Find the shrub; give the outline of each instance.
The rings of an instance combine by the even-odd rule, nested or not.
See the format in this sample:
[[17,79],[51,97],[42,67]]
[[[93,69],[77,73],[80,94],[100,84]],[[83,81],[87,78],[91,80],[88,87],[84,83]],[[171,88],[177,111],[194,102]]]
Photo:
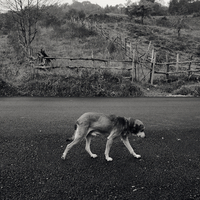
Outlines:
[[49,96],[70,97],[126,97],[141,96],[144,94],[139,87],[133,83],[128,82],[122,84],[121,79],[118,74],[115,74],[108,71],[98,72],[93,72],[90,70],[83,70],[80,76],[71,76],[67,77],[58,75],[54,75],[44,76],[42,75],[25,83],[20,86],[20,91],[22,95],[29,96]]
[[169,20],[165,17],[163,17],[156,20],[156,25],[159,26],[166,27],[170,28],[172,26],[170,20]]
[[198,12],[197,12],[193,14],[193,18],[196,17],[200,17],[200,11]]
[[193,85],[195,86],[183,86],[179,89],[175,91],[174,90],[174,94],[187,95],[192,95],[196,97],[199,97],[200,95],[200,86]]
[[18,94],[17,88],[11,84],[10,84],[6,82],[0,78],[0,96],[17,96]]
[[196,55],[199,56],[200,56],[200,46],[199,44],[196,51]]
[[94,31],[90,30],[89,30],[83,26],[78,26],[74,23],[69,22],[64,25],[56,28],[55,28],[51,35],[54,37],[59,38],[57,37],[62,38],[68,38],[66,37],[71,38],[82,38],[92,36],[97,34]]

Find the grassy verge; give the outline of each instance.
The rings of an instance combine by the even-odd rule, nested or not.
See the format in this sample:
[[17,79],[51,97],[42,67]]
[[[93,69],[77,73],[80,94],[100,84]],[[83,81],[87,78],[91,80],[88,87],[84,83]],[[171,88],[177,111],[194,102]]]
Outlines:
[[20,80],[19,83],[6,82],[0,79],[0,96],[26,96],[49,97],[129,97],[154,96],[166,96],[167,94],[180,95],[188,95],[196,97],[200,97],[200,85],[198,79],[192,78],[189,80],[185,77],[171,77],[171,79],[166,82],[165,78],[156,79],[153,86],[147,83],[139,83],[133,82],[133,83],[129,80],[124,81],[123,77],[119,74],[112,73],[109,71],[104,71],[100,73],[92,73],[88,70],[84,70],[80,76],[68,76],[52,74],[48,76],[44,74],[39,74],[35,77],[29,76],[23,81]]
[[45,97],[43,96],[60,97],[131,97],[142,96],[144,95],[141,89],[141,87],[136,84],[129,81],[124,82],[121,75],[112,73],[108,71],[98,72],[93,73],[89,70],[83,70],[81,75],[75,76],[69,76],[59,75],[53,74],[48,76],[46,75],[39,74],[35,77],[30,76],[24,81],[19,83],[17,87],[13,87],[12,85],[7,84],[2,80],[3,86],[0,90],[1,96],[38,96]]

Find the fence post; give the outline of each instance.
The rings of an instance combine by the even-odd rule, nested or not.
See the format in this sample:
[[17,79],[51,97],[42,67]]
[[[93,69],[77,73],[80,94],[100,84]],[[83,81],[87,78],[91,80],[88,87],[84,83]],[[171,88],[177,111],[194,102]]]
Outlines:
[[155,51],[154,56],[152,68],[151,82],[151,85],[153,85],[154,75],[155,66],[156,60],[156,53]]
[[135,72],[135,82],[137,78],[136,77],[136,69],[135,56],[136,56],[135,53],[136,52],[134,48],[133,50],[132,59],[132,83],[133,81],[134,77],[133,79],[134,75],[134,70]]
[[151,45],[151,41],[150,40],[147,51],[144,56],[144,59],[143,59],[145,62],[148,55],[149,50]]
[[150,73],[150,77],[149,81],[151,84],[152,71],[153,67],[154,53],[154,47],[152,50],[151,60]]
[[168,58],[168,54],[166,54],[166,64],[167,62],[166,66],[167,70],[166,68],[166,78],[168,82],[169,79],[169,72],[168,74],[169,70]]
[[176,69],[176,71],[178,71],[179,65],[179,54],[177,54]]
[[132,43],[131,42],[129,43],[130,51],[129,55],[131,55],[133,51]]
[[125,37],[124,41],[125,49],[125,56],[127,52],[126,43],[127,38]]
[[[188,78],[189,78],[191,74],[190,69],[191,71],[191,66],[192,62],[189,63],[188,72]],[[193,56],[191,56],[190,59],[192,61]]]
[[92,65],[93,69],[95,69],[94,62],[93,57],[94,59],[93,49],[92,51],[92,55],[91,53],[92,61]]

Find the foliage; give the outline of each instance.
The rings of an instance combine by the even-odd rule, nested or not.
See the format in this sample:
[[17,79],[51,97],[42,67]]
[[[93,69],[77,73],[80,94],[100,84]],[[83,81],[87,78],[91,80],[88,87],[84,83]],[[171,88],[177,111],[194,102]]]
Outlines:
[[[86,28],[81,22],[86,18],[86,10],[76,9],[70,6],[51,5],[41,7],[38,14],[39,20],[36,40],[33,44],[36,50],[41,43],[50,50],[50,55],[63,56],[63,55],[72,56],[91,56],[92,50],[94,55],[100,58],[106,58],[108,50],[112,54],[113,58],[120,58],[120,53],[124,55],[122,51],[114,43],[103,41],[101,37],[97,37],[95,32]],[[174,31],[164,27],[175,28],[179,34],[181,29],[188,28],[184,25],[193,20],[194,25],[198,19],[190,17],[182,19],[182,16],[175,16],[155,17],[147,20],[155,23],[153,25],[145,22],[146,26],[134,23],[125,23],[122,17],[127,15],[111,14],[102,14],[95,14],[87,15],[87,20],[108,23],[104,26],[110,31],[118,21],[116,30],[121,33],[122,38],[129,37],[132,39],[138,39],[143,44],[149,44],[150,40],[158,52],[157,57],[157,61],[161,62],[165,62],[166,58],[166,51],[174,57],[175,51],[181,52],[185,56],[189,53],[198,56],[200,55],[200,41],[196,30],[195,36],[187,30],[183,30],[183,34],[178,37],[174,35]],[[128,96],[135,95],[134,91],[140,95],[141,93],[137,91],[137,87],[130,82],[122,83],[122,78],[114,75],[110,77],[112,81],[107,80],[108,75],[101,74],[101,78],[96,74],[91,75],[90,71],[86,77],[86,71],[84,76],[69,76],[67,78],[61,75],[61,77],[57,76],[47,75],[42,77],[38,76],[35,80],[30,78],[30,83],[22,81],[18,89],[22,95],[51,95],[49,96],[58,95],[77,95],[84,96],[84,94],[91,96],[119,96],[123,95]],[[20,65],[25,68],[26,54],[24,47],[19,41],[15,31],[16,27],[12,18],[13,14],[12,11],[7,13],[1,14],[0,21],[0,25],[1,33],[9,34],[7,38],[7,44],[11,45],[15,52],[12,52],[12,58],[2,59],[1,63],[2,69],[9,68],[16,69],[16,73]],[[186,82],[174,81],[170,78],[170,84],[164,83],[163,90],[167,92],[172,92]],[[148,1],[141,1],[138,6],[145,5],[151,5],[150,13],[144,15],[155,15],[159,12],[161,8],[157,3]],[[68,88],[71,83],[73,86],[73,92],[66,91],[64,87]],[[89,78],[89,81],[95,85],[95,89],[82,77]],[[113,80],[119,80],[114,85],[110,84]],[[77,22],[69,21],[74,18]],[[96,87],[100,81],[101,86]],[[86,83],[86,89],[79,89],[84,87]],[[35,92],[31,93],[31,87]],[[10,77],[6,75],[5,80]],[[30,8],[33,12],[35,8]],[[141,49],[144,53],[146,49]],[[45,91],[39,91],[40,88]],[[127,16],[126,22],[129,20]],[[80,63],[85,66],[86,64]]]
[[4,1],[0,1],[0,3],[9,8],[9,11],[12,17],[13,26],[18,40],[19,45],[22,45],[25,50],[27,55],[31,55],[31,45],[35,38],[37,31],[37,26],[39,15],[39,0],[33,1],[28,1],[28,2],[24,0],[19,1],[15,0],[6,0]]
[[0,30],[4,31],[3,32],[3,34],[7,35],[8,33],[9,35],[10,31],[15,30],[15,24],[12,17],[12,13],[10,12],[6,12],[8,13],[4,13],[0,15]]
[[199,44],[196,51],[196,55],[200,57],[200,46]]
[[170,75],[168,80],[166,82],[166,78],[163,76],[162,76],[158,79],[154,80],[154,84],[156,84],[159,89],[163,92],[171,93],[177,95],[185,95],[200,96],[200,88],[198,85],[198,78],[193,78],[195,77],[188,78],[188,76],[184,75]]
[[17,88],[11,84],[10,84],[7,82],[6,82],[0,78],[0,97],[5,96],[17,96],[19,94]]
[[76,38],[83,38],[96,35],[95,31],[89,30],[83,26],[78,26],[74,23],[70,22],[68,22],[62,26],[58,27],[55,28],[51,34],[52,38],[69,38],[67,39]]
[[93,12],[97,13],[101,13],[103,12],[103,8],[102,8],[97,4],[93,4],[89,1],[77,2],[79,1],[73,1],[73,2],[70,6],[69,4],[69,9],[74,9],[78,11],[84,11],[84,13],[88,14],[95,13]]
[[83,21],[84,21],[84,20],[86,16],[85,12],[82,10],[71,9],[65,14],[65,18],[69,20],[76,20],[79,21],[77,20]]
[[112,73],[108,71],[97,72],[93,72],[90,70],[83,70],[79,76],[73,76],[51,75],[48,76],[44,75],[39,75],[39,74],[35,77],[29,76],[29,78],[18,86],[18,91],[19,95],[26,96],[49,96],[70,97],[126,97],[141,96],[144,94],[139,87],[133,83],[129,82],[125,83],[122,83],[122,76],[118,74]]
[[191,13],[199,12],[200,8],[200,3],[199,1],[183,0],[171,0],[169,4],[169,13],[175,15],[177,14],[180,15],[193,14]]
[[42,19],[40,24],[42,25],[40,26],[43,26],[47,28],[50,27],[54,27],[56,28],[61,26],[62,22],[57,16],[47,12],[45,15],[43,13],[43,19]]
[[144,18],[149,16],[151,14],[152,10],[152,3],[148,1],[144,0],[141,0],[139,4],[138,5],[136,4],[132,4],[129,8],[128,6],[127,14],[132,18],[134,16],[141,17],[141,21],[142,25],[143,23]]
[[171,21],[166,17],[160,17],[162,18],[157,18],[156,21],[156,25],[159,26],[167,27],[171,28],[172,26]]
[[188,86],[186,85],[184,86],[183,86],[179,89],[174,91],[173,94],[182,95],[191,95],[195,97],[200,97],[200,86],[196,85],[192,86]]

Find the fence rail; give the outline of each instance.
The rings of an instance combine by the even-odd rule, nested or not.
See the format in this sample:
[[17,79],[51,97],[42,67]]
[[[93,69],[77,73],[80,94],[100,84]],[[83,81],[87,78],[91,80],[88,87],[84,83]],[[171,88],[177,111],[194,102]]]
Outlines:
[[[199,64],[200,66],[200,60],[196,60],[180,61],[180,57],[177,53],[176,61],[168,62],[168,58],[166,55],[166,62],[161,63],[156,61],[157,52],[153,46],[150,41],[146,52],[142,52],[142,53],[138,51],[138,43],[136,40],[134,46],[133,42],[127,37],[122,37],[119,33],[111,34],[117,36],[112,38],[109,31],[105,29],[105,24],[92,23],[88,21],[80,22],[80,25],[92,30],[93,29],[100,35],[104,37],[105,39],[110,41],[119,46],[125,55],[128,60],[112,60],[108,59],[94,58],[92,51],[92,57],[87,58],[79,57],[43,57],[44,60],[50,59],[64,59],[72,61],[82,60],[83,61],[93,61],[93,67],[77,66],[79,67],[73,66],[65,66],[65,68],[73,69],[77,68],[78,69],[86,68],[97,69],[94,65],[94,62],[99,62],[108,63],[104,68],[103,66],[97,67],[100,69],[107,69],[126,70],[131,71],[132,80],[140,81],[145,79],[149,74],[150,76],[149,80],[152,85],[153,83],[155,74],[159,74],[166,75],[166,79],[169,79],[169,75],[183,73],[187,73],[189,77],[193,74],[199,76],[200,69]],[[129,63],[130,67],[123,68],[118,66],[112,67],[108,64],[112,62],[113,63]],[[35,66],[34,69],[55,69],[61,67],[41,66]],[[185,70],[180,70],[180,65],[187,65],[188,63],[188,68]],[[192,69],[191,66],[193,64],[197,65],[195,69]],[[174,66],[176,70],[170,70],[170,66]],[[163,69],[157,70],[162,67],[166,67],[166,70],[163,71]],[[149,71],[146,73],[143,71]],[[140,72],[140,78],[139,75],[139,70]],[[152,51],[149,50],[152,49]],[[151,54],[151,56],[148,55]],[[79,22],[74,22],[77,23]]]

